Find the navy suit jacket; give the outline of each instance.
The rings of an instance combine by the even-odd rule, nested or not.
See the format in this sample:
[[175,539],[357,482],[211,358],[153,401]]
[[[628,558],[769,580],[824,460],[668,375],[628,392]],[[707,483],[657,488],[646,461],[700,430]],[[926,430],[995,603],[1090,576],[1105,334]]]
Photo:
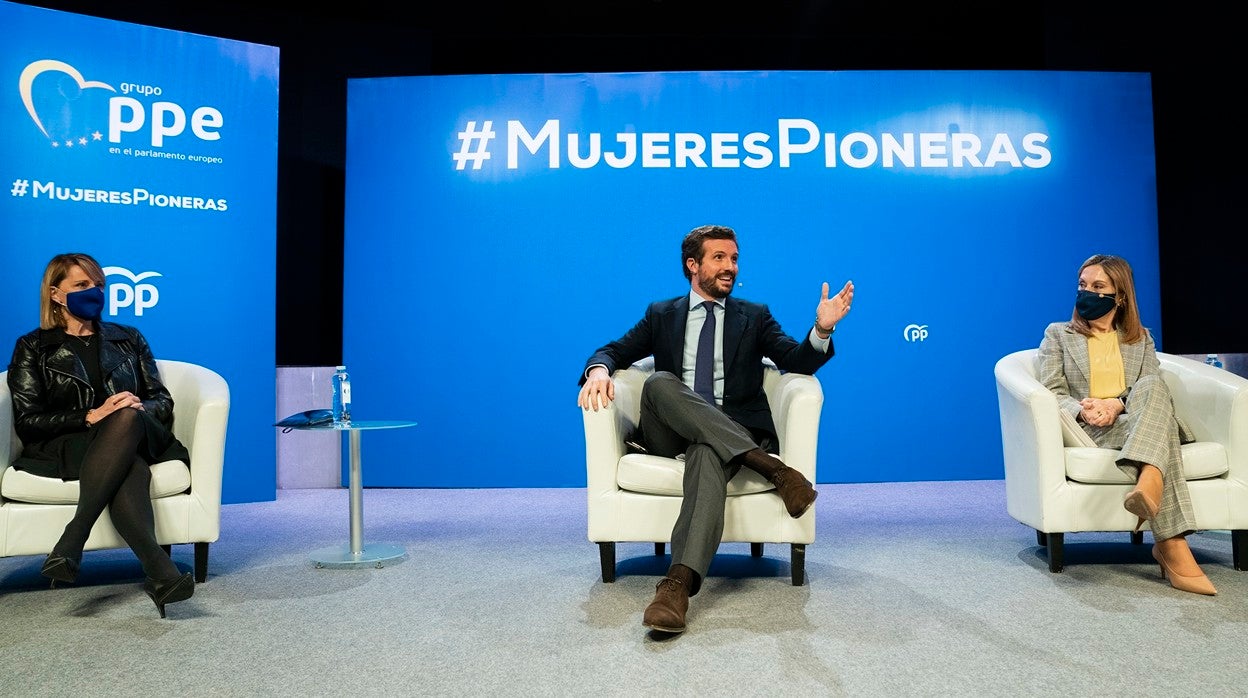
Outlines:
[[[800,342],[785,333],[766,306],[729,296],[725,301],[723,344],[725,379],[722,407],[724,412],[742,426],[775,435],[775,427],[763,387],[763,357],[770,358],[782,371],[812,374],[833,356],[835,350],[830,341],[827,353],[818,350],[809,342],[809,334]],[[622,337],[596,350],[586,363],[579,384],[585,383],[585,372],[591,365],[602,364],[612,373],[648,356],[654,356],[655,370],[668,372],[682,378],[686,327],[690,295],[685,294],[676,298],[651,303],[640,321]]]

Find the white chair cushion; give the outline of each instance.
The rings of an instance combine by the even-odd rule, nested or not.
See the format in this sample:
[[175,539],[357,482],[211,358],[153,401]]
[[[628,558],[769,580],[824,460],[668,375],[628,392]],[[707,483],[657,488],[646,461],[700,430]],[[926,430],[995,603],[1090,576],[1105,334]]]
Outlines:
[[[3,477],[0,481],[0,495],[3,499],[36,504],[77,504],[79,497],[79,481],[67,482],[55,477],[43,477],[9,467],[3,471]],[[190,487],[191,480],[189,467],[181,461],[167,461],[151,466],[152,478],[150,490],[153,500],[183,493]]]
[[[629,454],[620,458],[617,470],[617,484],[623,490],[645,494],[668,496],[683,496],[683,478],[684,464],[682,460],[642,454]],[[762,492],[774,489],[773,485],[755,471],[743,466],[736,476],[728,483],[727,496],[737,496]]]
[[[1130,484],[1136,482],[1115,465],[1121,454],[1120,450],[1100,448],[1066,447],[1065,452],[1066,475],[1069,479],[1086,484]],[[1197,480],[1223,476],[1229,471],[1229,462],[1225,448],[1222,444],[1214,442],[1193,442],[1181,446],[1185,480]]]

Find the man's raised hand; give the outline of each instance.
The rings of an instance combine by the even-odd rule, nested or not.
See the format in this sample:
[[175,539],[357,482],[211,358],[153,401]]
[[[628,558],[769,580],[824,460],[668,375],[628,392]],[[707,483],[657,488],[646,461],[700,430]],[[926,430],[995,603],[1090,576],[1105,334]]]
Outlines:
[[823,282],[822,287],[821,298],[816,311],[816,325],[818,330],[823,333],[830,333],[840,321],[850,311],[854,293],[854,286],[852,280],[846,282],[840,291],[833,296],[829,297],[829,283]]

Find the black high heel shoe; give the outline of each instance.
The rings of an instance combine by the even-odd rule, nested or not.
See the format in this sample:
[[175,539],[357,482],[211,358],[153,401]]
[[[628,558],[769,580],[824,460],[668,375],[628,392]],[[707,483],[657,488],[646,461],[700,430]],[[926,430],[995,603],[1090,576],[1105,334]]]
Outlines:
[[54,554],[50,554],[45,561],[41,569],[41,574],[51,579],[51,587],[54,588],[57,581],[69,583],[75,582],[79,569],[79,559]]
[[195,584],[193,574],[189,572],[178,576],[163,580],[155,580],[149,577],[144,580],[143,589],[156,605],[162,619],[166,617],[165,605],[189,599],[193,595]]

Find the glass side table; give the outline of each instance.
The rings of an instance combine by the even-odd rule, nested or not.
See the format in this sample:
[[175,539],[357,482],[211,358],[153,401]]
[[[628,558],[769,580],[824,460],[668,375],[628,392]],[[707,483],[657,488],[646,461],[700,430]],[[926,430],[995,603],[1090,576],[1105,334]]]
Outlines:
[[363,544],[362,466],[361,461],[361,433],[368,430],[395,429],[417,426],[415,421],[397,420],[356,420],[349,423],[339,425],[329,424],[293,428],[304,431],[340,431],[349,433],[349,521],[350,539],[347,545],[332,546],[314,551],[309,556],[318,568],[356,568],[369,567],[382,568],[385,562],[402,558],[406,553],[401,546],[389,544]]

